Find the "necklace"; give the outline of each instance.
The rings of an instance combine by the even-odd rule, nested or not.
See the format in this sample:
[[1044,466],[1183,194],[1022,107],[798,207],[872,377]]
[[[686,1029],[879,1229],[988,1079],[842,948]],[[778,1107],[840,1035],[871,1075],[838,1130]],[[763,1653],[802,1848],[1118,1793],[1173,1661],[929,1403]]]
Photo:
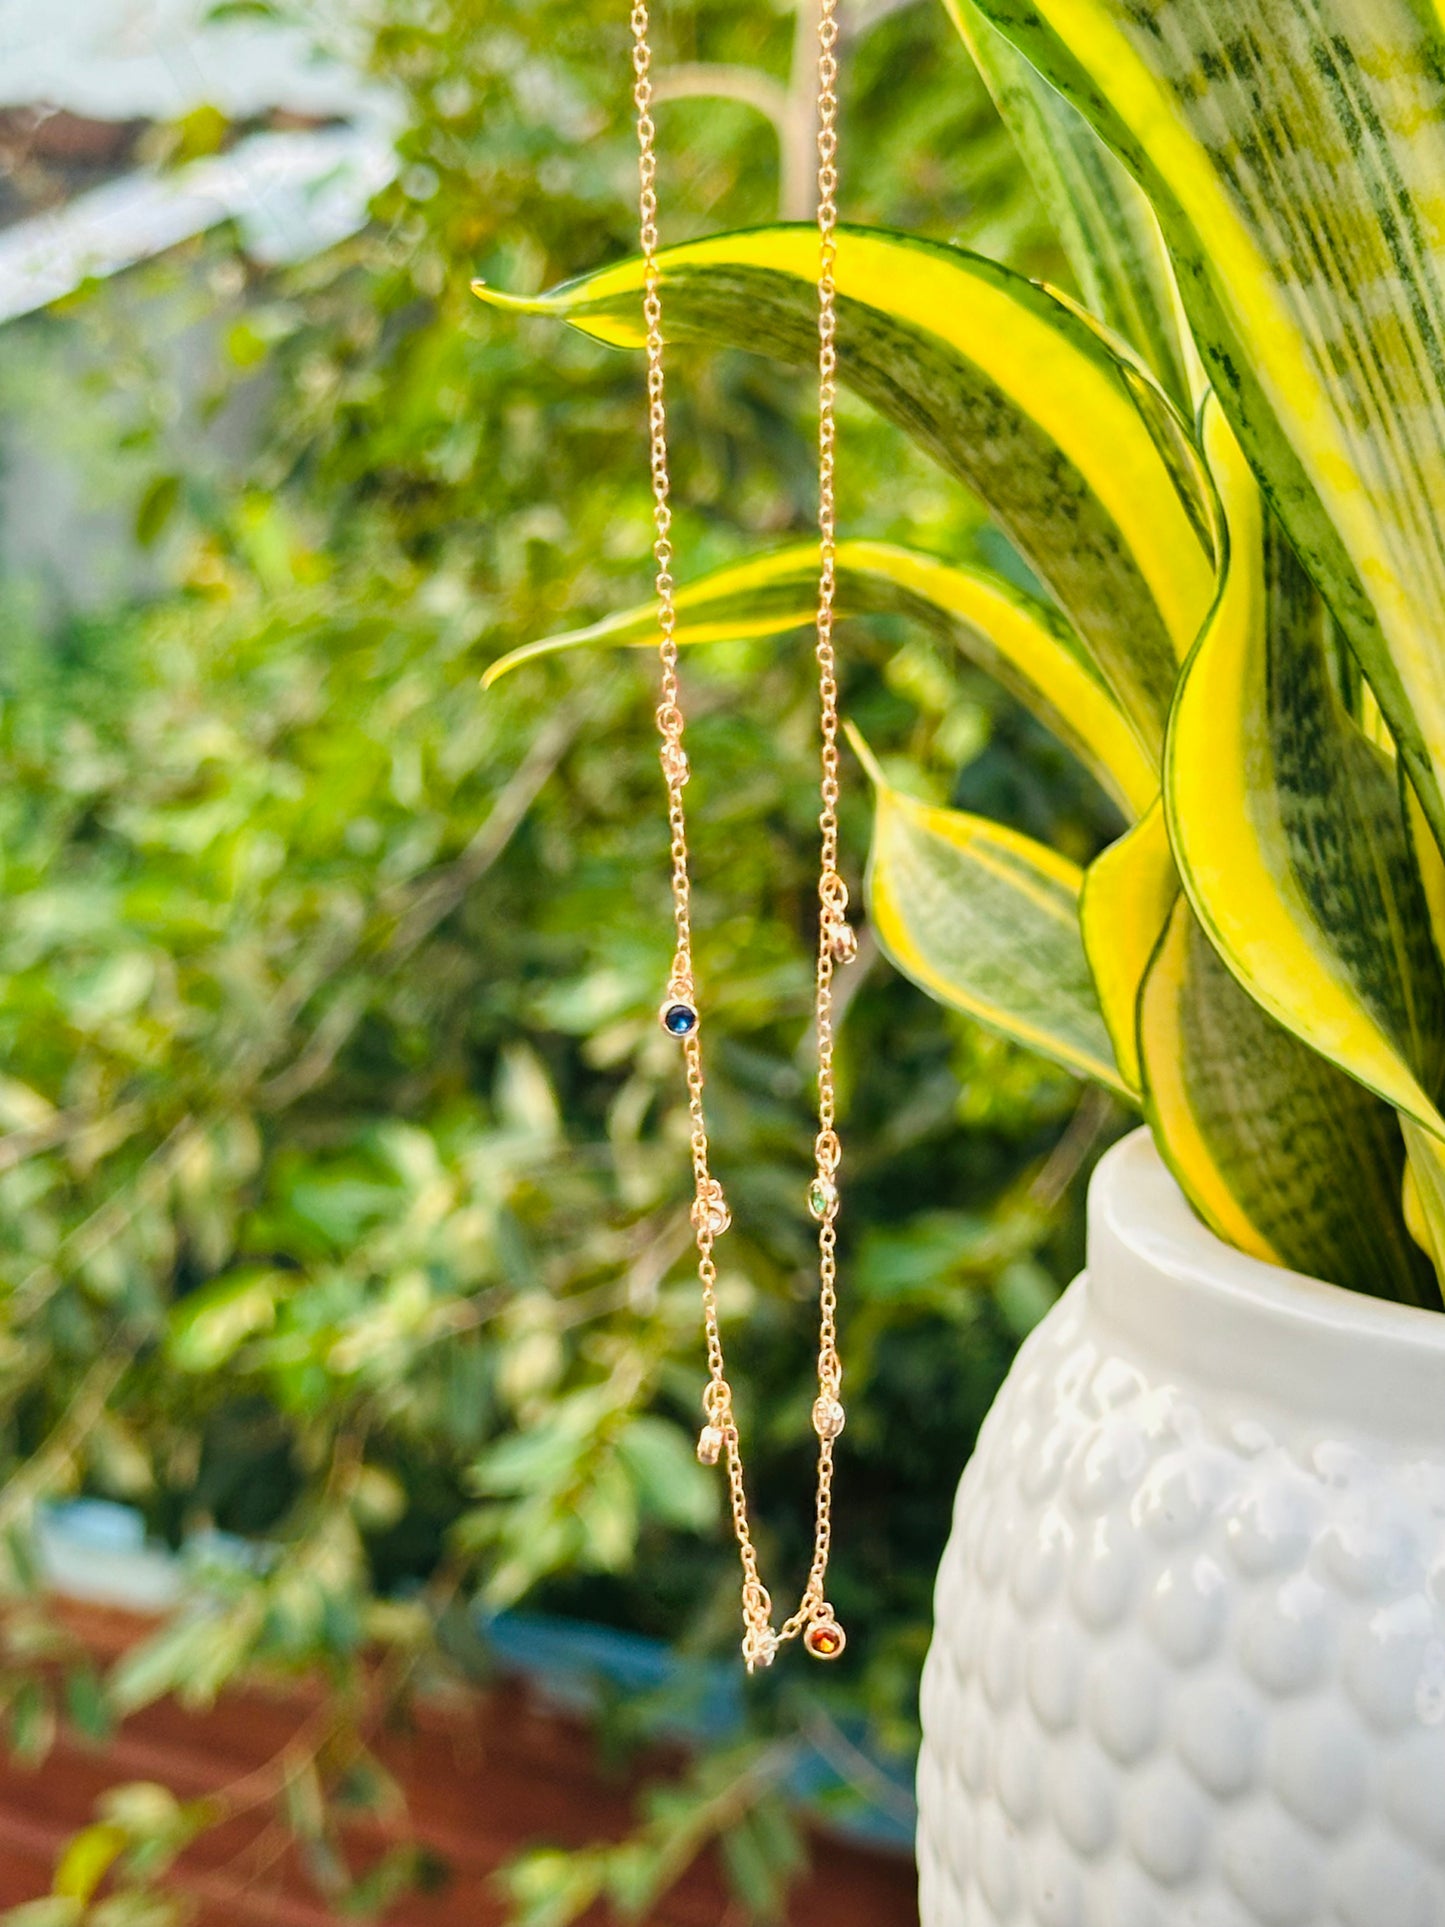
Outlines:
[[835,583],[835,492],[837,361],[835,299],[837,161],[837,0],[819,0],[818,89],[819,579],[815,650],[820,706],[820,905],[814,1007],[817,1054],[818,1129],[814,1143],[815,1171],[806,1202],[818,1226],[819,1282],[818,1394],[811,1413],[818,1444],[814,1545],[808,1576],[798,1607],[776,1628],[751,1531],[739,1436],[720,1332],[714,1247],[732,1222],[722,1187],[710,1172],[699,1011],[692,957],[689,863],[683,791],[689,775],[678,674],[658,228],[657,167],[647,0],[634,0],[631,17],[638,142],[656,594],[660,635],[660,699],[656,713],[669,822],[675,952],[660,1019],[665,1032],[681,1042],[690,1115],[694,1194],[692,1210],[709,1374],[697,1454],[704,1464],[724,1463],[742,1571],[743,1656],[749,1673],[771,1664],[783,1644],[801,1636],[806,1650],[821,1661],[839,1658],[847,1641],[825,1594],[831,1548],[834,1448],[845,1422],[837,1341],[836,1238],[841,1150],[835,1119],[833,993],[834,968],[855,958],[858,939],[846,920],[848,891],[838,871],[839,725],[833,626]]

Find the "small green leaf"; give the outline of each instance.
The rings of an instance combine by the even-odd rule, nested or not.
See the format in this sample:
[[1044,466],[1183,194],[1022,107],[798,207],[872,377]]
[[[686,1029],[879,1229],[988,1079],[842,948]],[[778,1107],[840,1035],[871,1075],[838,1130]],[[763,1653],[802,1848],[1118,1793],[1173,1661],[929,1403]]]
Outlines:
[[79,1927],[85,1912],[83,1902],[69,1896],[52,1896],[13,1907],[0,1916],[0,1927]]
[[428,1868],[426,1856],[417,1847],[406,1845],[389,1850],[353,1884],[347,1893],[334,1903],[337,1912],[344,1918],[370,1920],[382,1916],[406,1894],[416,1889],[425,1879]]
[[10,1701],[8,1727],[9,1745],[15,1761],[22,1767],[37,1767],[49,1752],[55,1738],[56,1720],[54,1706],[47,1688],[39,1679],[28,1677],[20,1681]]
[[668,1525],[703,1532],[716,1521],[718,1505],[718,1485],[698,1463],[693,1441],[672,1423],[650,1414],[633,1419],[618,1437],[617,1453],[632,1479],[642,1510]]
[[720,1835],[719,1844],[730,1887],[750,1919],[762,1922],[776,1921],[780,1916],[787,1886],[786,1878],[774,1863],[749,1814]]
[[103,1818],[121,1829],[134,1839],[167,1834],[176,1829],[183,1810],[175,1794],[162,1783],[136,1780],[109,1788],[97,1804]]
[[270,1268],[247,1268],[228,1275],[181,1300],[173,1312],[167,1347],[172,1362],[185,1372],[210,1373],[226,1362],[247,1339],[270,1328],[275,1319],[278,1298],[285,1283],[283,1275]]
[[656,1898],[667,1861],[663,1847],[648,1838],[634,1837],[609,1850],[606,1869],[606,1890],[614,1912],[626,1921],[638,1921],[648,1912]]
[[101,1678],[92,1666],[85,1664],[68,1669],[64,1681],[64,1695],[67,1714],[72,1726],[85,1738],[97,1744],[105,1744],[113,1733],[114,1725]]
[[118,1661],[107,1682],[107,1695],[113,1709],[122,1716],[193,1683],[199,1670],[213,1664],[216,1646],[225,1642],[234,1614],[187,1612],[178,1615]]
[[88,1901],[128,1843],[128,1835],[123,1827],[103,1822],[86,1828],[69,1841],[59,1861],[53,1883],[55,1894]]
[[591,1908],[603,1892],[608,1860],[600,1850],[587,1850],[571,1853],[549,1848],[527,1851],[501,1870],[497,1881],[512,1902],[512,1927],[569,1927]]
[[193,1913],[188,1897],[145,1891],[127,1890],[108,1897],[95,1906],[85,1917],[87,1927],[185,1927]]
[[1020,1340],[1036,1327],[1057,1301],[1059,1285],[1039,1264],[1027,1259],[1019,1259],[1005,1266],[999,1274],[994,1289],[994,1298],[1008,1326]]
[[605,1571],[622,1570],[630,1561],[636,1548],[638,1524],[637,1502],[633,1486],[617,1459],[606,1459],[575,1503],[575,1517],[582,1530],[586,1560]]
[[162,534],[178,506],[181,490],[180,478],[174,474],[165,474],[155,478],[144,491],[136,511],[134,530],[137,543],[143,548],[152,547]]
[[292,1831],[298,1838],[313,1841],[320,1839],[326,1831],[327,1819],[326,1801],[314,1760],[305,1759],[289,1774],[285,1784],[284,1801],[287,1818]]
[[231,130],[231,121],[221,109],[212,103],[202,102],[161,128],[160,135],[164,162],[175,167],[217,154],[223,146]]

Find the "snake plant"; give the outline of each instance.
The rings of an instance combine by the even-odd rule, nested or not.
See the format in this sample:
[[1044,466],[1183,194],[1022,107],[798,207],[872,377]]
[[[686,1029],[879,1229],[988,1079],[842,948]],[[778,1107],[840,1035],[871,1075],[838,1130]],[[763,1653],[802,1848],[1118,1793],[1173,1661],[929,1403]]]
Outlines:
[[[1083,302],[973,255],[890,231],[846,229],[837,267],[843,371],[849,384],[980,497],[1041,588],[1029,594],[967,562],[856,540],[840,552],[839,609],[911,616],[1008,686],[1100,780],[1130,825],[1086,870],[1007,827],[896,793],[860,743],[877,795],[868,902],[878,942],[927,991],[1133,1100],[1199,1216],[1238,1248],[1361,1291],[1440,1308],[1445,1245],[1445,23],[1431,0],[980,0],[947,1],[1056,220]],[[678,247],[663,260],[669,333],[806,362],[815,348],[815,236],[781,225]],[[681,640],[780,633],[808,620],[816,554],[805,544],[693,583],[679,600]],[[641,345],[641,268],[630,261],[523,303],[615,346]],[[654,640],[648,607],[532,649]]]

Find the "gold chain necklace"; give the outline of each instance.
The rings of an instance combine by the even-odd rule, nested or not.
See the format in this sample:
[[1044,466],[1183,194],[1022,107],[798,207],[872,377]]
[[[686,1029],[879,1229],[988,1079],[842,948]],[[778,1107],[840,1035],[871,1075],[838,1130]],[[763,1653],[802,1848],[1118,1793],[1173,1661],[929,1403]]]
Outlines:
[[709,1372],[697,1455],[706,1464],[725,1463],[742,1572],[743,1654],[749,1672],[771,1664],[782,1644],[800,1636],[812,1656],[828,1661],[842,1655],[846,1637],[826,1598],[835,1442],[844,1426],[836,1321],[836,1225],[841,1147],[835,1124],[833,985],[835,965],[853,960],[858,942],[845,917],[849,894],[838,871],[839,725],[833,626],[836,563],[835,492],[837,362],[835,299],[837,163],[837,0],[820,0],[818,36],[818,168],[819,496],[820,570],[816,636],[821,728],[819,924],[815,997],[819,1129],[807,1206],[818,1223],[819,1295],[818,1395],[811,1411],[818,1447],[814,1548],[800,1605],[778,1629],[752,1537],[738,1432],[719,1325],[715,1244],[731,1224],[726,1199],[710,1168],[698,1002],[692,962],[689,867],[683,789],[689,775],[679,683],[664,374],[656,151],[647,0],[635,0],[631,17],[638,143],[651,466],[661,679],[657,721],[670,827],[675,954],[660,1017],[664,1029],[683,1044],[695,1188],[692,1208]]

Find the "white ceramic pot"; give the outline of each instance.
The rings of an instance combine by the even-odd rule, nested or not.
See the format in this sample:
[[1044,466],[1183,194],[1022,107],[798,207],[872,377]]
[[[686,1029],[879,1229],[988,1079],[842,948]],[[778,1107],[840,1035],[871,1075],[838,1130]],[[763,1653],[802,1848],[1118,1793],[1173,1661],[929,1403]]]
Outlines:
[[964,1476],[937,1592],[937,1624],[924,1682],[919,1842],[923,1927],[1445,1927],[1445,1317],[1364,1298],[1242,1256],[1201,1228],[1141,1130],[1101,1161],[1089,1195],[1088,1268],[1023,1347]]

